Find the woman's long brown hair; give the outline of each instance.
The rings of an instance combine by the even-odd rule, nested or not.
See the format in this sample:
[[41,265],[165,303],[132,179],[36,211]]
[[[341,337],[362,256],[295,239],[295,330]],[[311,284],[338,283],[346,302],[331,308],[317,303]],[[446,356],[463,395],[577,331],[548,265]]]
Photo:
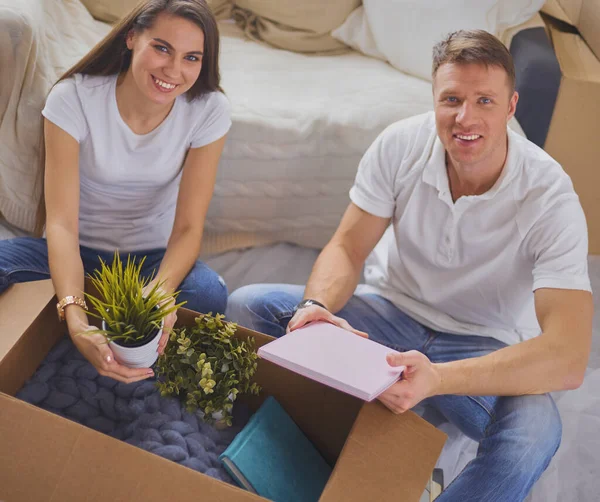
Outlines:
[[[126,72],[130,67],[132,54],[126,45],[126,37],[131,30],[141,32],[151,27],[159,14],[166,13],[187,19],[201,28],[204,34],[204,47],[201,72],[195,83],[186,93],[188,99],[192,100],[212,91],[221,91],[218,61],[219,49],[219,35],[216,21],[205,0],[142,0],[130,13],[117,23],[104,39],[92,48],[90,52],[64,74],[56,83],[78,74],[107,76]],[[45,147],[43,126],[40,141],[40,165],[38,182],[41,186],[41,194],[36,217],[35,234],[41,236],[44,229],[46,216],[44,190],[45,158]]]

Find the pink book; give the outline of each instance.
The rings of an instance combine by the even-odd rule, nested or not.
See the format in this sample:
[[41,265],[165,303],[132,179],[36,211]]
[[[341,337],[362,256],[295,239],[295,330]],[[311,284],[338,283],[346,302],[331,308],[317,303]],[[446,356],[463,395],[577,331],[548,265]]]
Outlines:
[[359,336],[332,324],[324,322],[315,322],[282,337],[259,348],[258,355],[262,358],[290,370],[366,401],[371,401],[397,381],[405,367],[390,367],[385,359],[387,354],[397,352],[381,344]]

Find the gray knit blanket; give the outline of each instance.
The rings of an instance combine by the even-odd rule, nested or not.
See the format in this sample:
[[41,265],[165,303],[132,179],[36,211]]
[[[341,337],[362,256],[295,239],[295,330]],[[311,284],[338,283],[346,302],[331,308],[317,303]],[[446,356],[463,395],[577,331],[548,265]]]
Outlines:
[[181,402],[173,397],[161,397],[153,379],[127,384],[99,375],[95,368],[80,354],[66,335],[49,353],[34,375],[17,394],[18,398],[64,417],[220,480],[235,484],[217,459],[249,419],[249,410],[238,402],[234,408],[234,426],[223,430],[218,430],[202,421],[200,412],[192,413],[187,412]]

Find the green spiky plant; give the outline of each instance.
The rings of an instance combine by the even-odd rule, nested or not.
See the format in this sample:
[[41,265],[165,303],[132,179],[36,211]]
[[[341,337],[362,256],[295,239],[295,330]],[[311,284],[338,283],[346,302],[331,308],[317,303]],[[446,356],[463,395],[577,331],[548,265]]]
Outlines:
[[158,379],[157,384],[162,396],[173,395],[179,396],[190,412],[200,409],[206,422],[215,423],[213,413],[220,412],[221,418],[217,421],[228,426],[232,426],[232,414],[233,402],[240,393],[259,394],[260,388],[256,382],[251,382],[257,368],[257,356],[254,338],[240,340],[234,336],[238,325],[223,320],[224,316],[220,314],[213,316],[209,313],[199,315],[195,321],[195,326],[184,328],[175,328],[172,332],[164,354],[159,357],[156,368]]
[[104,321],[105,328],[85,332],[86,334],[99,333],[106,337],[107,342],[113,341],[126,346],[145,340],[151,336],[155,330],[160,328],[165,317],[176,310],[186,302],[175,304],[179,292],[169,293],[162,289],[164,282],[158,282],[146,291],[145,289],[150,283],[153,277],[143,277],[141,272],[145,257],[138,261],[129,255],[125,265],[116,251],[113,260],[110,266],[100,258],[100,268],[88,276],[97,292],[98,297],[85,292],[86,298],[95,309],[90,310],[89,314]]

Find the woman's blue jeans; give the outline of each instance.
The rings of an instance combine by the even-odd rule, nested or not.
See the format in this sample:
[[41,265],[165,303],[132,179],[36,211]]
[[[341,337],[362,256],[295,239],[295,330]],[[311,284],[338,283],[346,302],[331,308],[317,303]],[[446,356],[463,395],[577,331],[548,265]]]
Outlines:
[[[45,239],[39,238],[22,237],[0,241],[0,294],[11,284],[46,279],[50,278],[47,243]],[[227,288],[221,277],[201,261],[197,262],[178,288],[181,291],[177,302],[186,301],[185,308],[204,313],[224,313],[227,302]],[[161,248],[152,250],[131,252],[120,252],[121,259],[126,260],[128,255],[139,260],[146,256],[141,273],[148,278],[157,272],[166,250]],[[80,252],[86,275],[91,273],[100,266],[100,258],[107,263],[112,263],[114,252],[94,250],[80,245]]]
[[[479,443],[478,454],[436,500],[440,502],[517,502],[525,499],[533,485],[547,467],[560,444],[562,429],[560,417],[553,399],[547,394],[511,397],[444,395],[430,397],[424,404],[432,406],[468,436]],[[487,337],[450,334],[434,331],[413,320],[388,301],[377,295],[360,293],[353,296],[337,315],[347,320],[353,327],[368,333],[371,339],[399,351],[417,350],[427,355],[432,362],[437,363],[482,356],[506,346],[503,342]],[[235,291],[228,300],[227,317],[243,326],[277,337],[284,335],[294,307],[303,298],[304,286],[264,284],[243,287]],[[403,445],[390,446],[401,452]]]

